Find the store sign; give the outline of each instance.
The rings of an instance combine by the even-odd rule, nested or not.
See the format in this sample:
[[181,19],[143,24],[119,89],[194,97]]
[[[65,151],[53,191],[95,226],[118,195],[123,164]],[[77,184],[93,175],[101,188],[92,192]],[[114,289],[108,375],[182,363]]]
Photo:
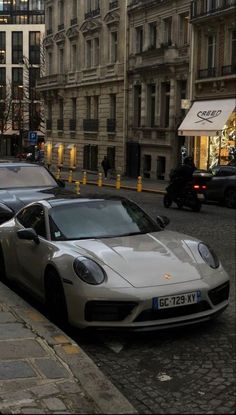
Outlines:
[[200,111],[197,113],[197,117],[200,119],[194,123],[198,123],[202,121],[206,121],[210,123],[214,122],[211,120],[214,119],[216,117],[220,116],[220,115],[222,112],[222,110],[206,110],[204,111]]
[[232,113],[235,111],[236,99],[229,99],[213,100],[195,101],[183,120],[178,129],[178,135],[187,136],[217,136],[224,128],[224,126],[227,122]]

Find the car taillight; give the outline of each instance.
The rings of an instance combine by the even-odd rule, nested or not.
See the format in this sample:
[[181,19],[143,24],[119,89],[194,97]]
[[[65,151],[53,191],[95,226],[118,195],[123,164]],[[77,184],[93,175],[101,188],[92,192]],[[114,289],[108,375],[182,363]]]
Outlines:
[[193,184],[193,188],[196,190],[206,190],[207,188],[207,186],[205,185],[199,185],[195,184],[194,186]]

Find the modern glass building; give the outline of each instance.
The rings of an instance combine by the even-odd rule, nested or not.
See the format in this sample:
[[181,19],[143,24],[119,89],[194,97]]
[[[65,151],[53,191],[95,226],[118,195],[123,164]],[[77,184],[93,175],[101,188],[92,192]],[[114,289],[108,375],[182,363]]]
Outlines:
[[35,88],[37,80],[40,75],[40,66],[42,66],[42,43],[45,29],[44,20],[44,0],[0,0],[0,155],[14,155],[20,150],[30,144],[30,133],[35,131],[42,141],[43,139],[43,133],[41,127],[42,116],[41,118],[42,109],[40,97]]

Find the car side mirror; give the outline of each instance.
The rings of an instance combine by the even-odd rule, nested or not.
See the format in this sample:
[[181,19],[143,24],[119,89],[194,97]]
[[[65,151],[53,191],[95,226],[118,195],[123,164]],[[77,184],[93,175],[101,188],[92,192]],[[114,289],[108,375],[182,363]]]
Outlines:
[[157,216],[156,220],[159,226],[164,229],[170,222],[170,219],[168,217],[164,216]]
[[19,239],[25,240],[29,240],[33,241],[37,244],[39,244],[39,238],[37,234],[33,228],[28,228],[26,229],[22,229],[17,231],[17,235]]
[[57,179],[57,184],[58,182],[59,187],[64,188],[65,186],[65,182],[63,180],[59,179]]

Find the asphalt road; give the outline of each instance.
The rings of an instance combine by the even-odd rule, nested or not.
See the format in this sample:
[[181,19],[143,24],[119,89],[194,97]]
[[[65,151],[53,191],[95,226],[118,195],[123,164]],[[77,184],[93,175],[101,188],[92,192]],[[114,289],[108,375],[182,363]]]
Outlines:
[[215,205],[203,205],[201,213],[195,213],[188,210],[179,210],[175,208],[165,209],[162,204],[162,196],[154,194],[123,190],[99,189],[95,186],[88,186],[81,189],[82,195],[92,191],[108,193],[113,192],[129,197],[151,214],[154,218],[158,215],[166,215],[171,219],[167,229],[183,232],[194,236],[210,244],[219,257],[230,276],[231,282],[230,305],[222,315],[210,323],[186,328],[146,333],[127,333],[101,332],[86,334],[82,332],[70,332],[70,334],[108,377],[115,384],[134,406],[140,414],[168,414],[172,413],[181,414],[187,413],[198,414],[226,414],[235,413],[235,278],[235,211]]

